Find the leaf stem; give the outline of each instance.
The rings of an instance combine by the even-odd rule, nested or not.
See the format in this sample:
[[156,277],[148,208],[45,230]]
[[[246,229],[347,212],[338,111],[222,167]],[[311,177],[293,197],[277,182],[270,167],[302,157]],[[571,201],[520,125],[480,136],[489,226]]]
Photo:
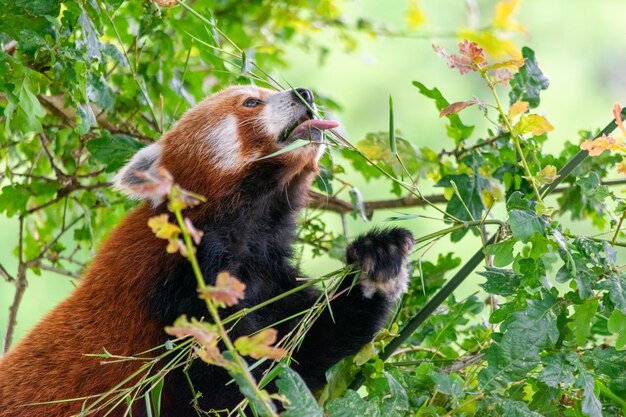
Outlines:
[[539,203],[543,203],[540,192],[536,184],[535,178],[531,172],[522,148],[520,142],[520,136],[514,133],[513,128],[509,119],[504,110],[496,90],[495,84],[490,80],[486,72],[481,71],[481,76],[486,82],[488,87],[491,91],[496,103],[496,107],[503,120],[521,160],[524,169],[535,194],[536,198]]
[[626,401],[618,396],[614,393],[599,380],[595,378],[595,384],[599,389],[601,394],[614,402],[620,406],[622,410],[622,412],[626,413]]
[[[232,356],[234,368],[228,371],[238,373],[242,375],[253,392],[257,400],[262,404],[264,409],[262,415],[279,417],[267,396],[262,393],[258,387],[254,378],[249,371],[247,365],[243,359],[238,353],[234,345],[230,339],[218,312],[217,307],[209,297],[204,298],[211,317],[216,326],[219,336]],[[174,212],[177,222],[181,230],[187,251],[187,257],[190,262],[197,281],[199,292],[207,287],[197,259],[195,250],[190,233],[186,226],[180,209],[176,209]]]
[[615,246],[616,244],[617,239],[619,235],[622,224],[626,216],[626,211],[624,211],[621,217],[617,226],[617,228],[611,242],[612,246]]

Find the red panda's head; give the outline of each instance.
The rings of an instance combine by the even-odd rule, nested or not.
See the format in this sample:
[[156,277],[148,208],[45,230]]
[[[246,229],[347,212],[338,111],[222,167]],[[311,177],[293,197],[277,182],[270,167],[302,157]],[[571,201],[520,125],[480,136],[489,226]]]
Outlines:
[[[174,181],[185,188],[213,199],[222,197],[265,168],[280,177],[280,183],[285,184],[301,173],[316,173],[318,160],[323,153],[322,130],[338,127],[337,122],[315,119],[313,115],[314,104],[312,92],[300,89],[277,92],[253,86],[233,86],[210,96],[188,111],[162,139],[140,150],[116,176],[116,187],[132,197],[151,200],[153,204],[161,202],[160,196],[137,191],[146,176],[136,174],[141,171],[156,174],[162,166],[174,176]],[[284,148],[298,139],[308,140],[310,144],[264,159],[263,158]]]

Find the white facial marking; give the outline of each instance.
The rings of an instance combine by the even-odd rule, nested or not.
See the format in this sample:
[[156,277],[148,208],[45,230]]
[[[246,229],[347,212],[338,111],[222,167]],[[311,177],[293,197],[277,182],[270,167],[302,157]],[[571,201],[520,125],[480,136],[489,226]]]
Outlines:
[[238,132],[237,120],[235,116],[229,115],[216,126],[209,131],[207,135],[207,139],[210,149],[210,161],[218,168],[226,170],[236,169],[242,165],[241,143]]
[[265,105],[261,113],[262,120],[268,134],[273,136],[277,136],[292,124],[296,120],[303,115],[306,110],[304,106],[298,104],[294,99],[292,91],[288,90],[282,92],[274,93],[267,95],[265,99]]

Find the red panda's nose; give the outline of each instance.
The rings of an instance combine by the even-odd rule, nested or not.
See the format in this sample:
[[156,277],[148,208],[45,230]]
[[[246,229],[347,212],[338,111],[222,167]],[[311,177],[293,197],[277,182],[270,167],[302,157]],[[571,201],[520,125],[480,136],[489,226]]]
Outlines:
[[308,103],[313,106],[314,98],[313,94],[310,90],[302,88],[298,88],[293,90],[293,95],[295,96],[296,100],[300,100],[303,99]]

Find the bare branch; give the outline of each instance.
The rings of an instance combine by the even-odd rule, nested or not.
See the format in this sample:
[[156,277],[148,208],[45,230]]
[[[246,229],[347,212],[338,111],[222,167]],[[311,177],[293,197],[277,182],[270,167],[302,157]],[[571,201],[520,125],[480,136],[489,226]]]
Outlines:
[[55,273],[59,275],[61,275],[69,277],[73,279],[77,279],[77,280],[81,279],[81,275],[77,273],[67,270],[49,265],[41,264],[40,263],[37,267],[43,270]]
[[[40,142],[45,153],[49,161],[52,168],[56,175],[58,180],[62,182],[67,182],[69,176],[62,171],[56,164],[53,156],[50,152],[48,148],[46,143],[47,139],[43,133],[40,133],[39,136]],[[65,185],[67,184],[62,184]]]
[[9,314],[4,341],[3,351],[6,353],[12,344],[15,328],[17,324],[17,314],[27,286],[26,273],[27,268],[23,260],[23,239],[24,217],[20,215],[19,222],[18,258],[19,260],[17,276],[14,282],[16,289],[12,303],[9,309]]
[[13,282],[14,280],[14,276],[13,278],[2,264],[0,264],[0,276],[1,276],[8,282]]
[[[377,210],[427,206],[429,202],[434,204],[445,203],[448,201],[443,194],[436,194],[421,198],[413,196],[408,196],[395,199],[377,200],[369,201],[364,203],[365,212],[368,217],[371,217],[372,213]],[[341,214],[350,213],[354,211],[352,203],[334,196],[329,196],[310,190],[308,206],[311,208],[325,210],[335,212]],[[609,186],[626,185],[626,179],[603,181],[602,184]],[[564,186],[552,190],[550,194],[559,194],[571,189],[571,186]]]
[[39,206],[33,207],[27,210],[26,213],[30,214],[43,209],[59,202],[66,198],[69,194],[76,191],[85,190],[92,190],[94,189],[110,187],[112,183],[106,182],[100,182],[93,184],[83,185],[75,183],[72,183],[66,187],[58,191],[56,197],[44,203]]
[[[424,206],[429,203],[443,203],[447,201],[443,195],[431,195],[424,198],[409,196],[396,199],[368,201],[364,203],[365,213],[369,218],[374,211],[383,209],[404,208],[409,207]],[[352,212],[354,209],[351,203],[333,196],[329,196],[313,191],[309,191],[309,207],[336,212],[340,214]]]

